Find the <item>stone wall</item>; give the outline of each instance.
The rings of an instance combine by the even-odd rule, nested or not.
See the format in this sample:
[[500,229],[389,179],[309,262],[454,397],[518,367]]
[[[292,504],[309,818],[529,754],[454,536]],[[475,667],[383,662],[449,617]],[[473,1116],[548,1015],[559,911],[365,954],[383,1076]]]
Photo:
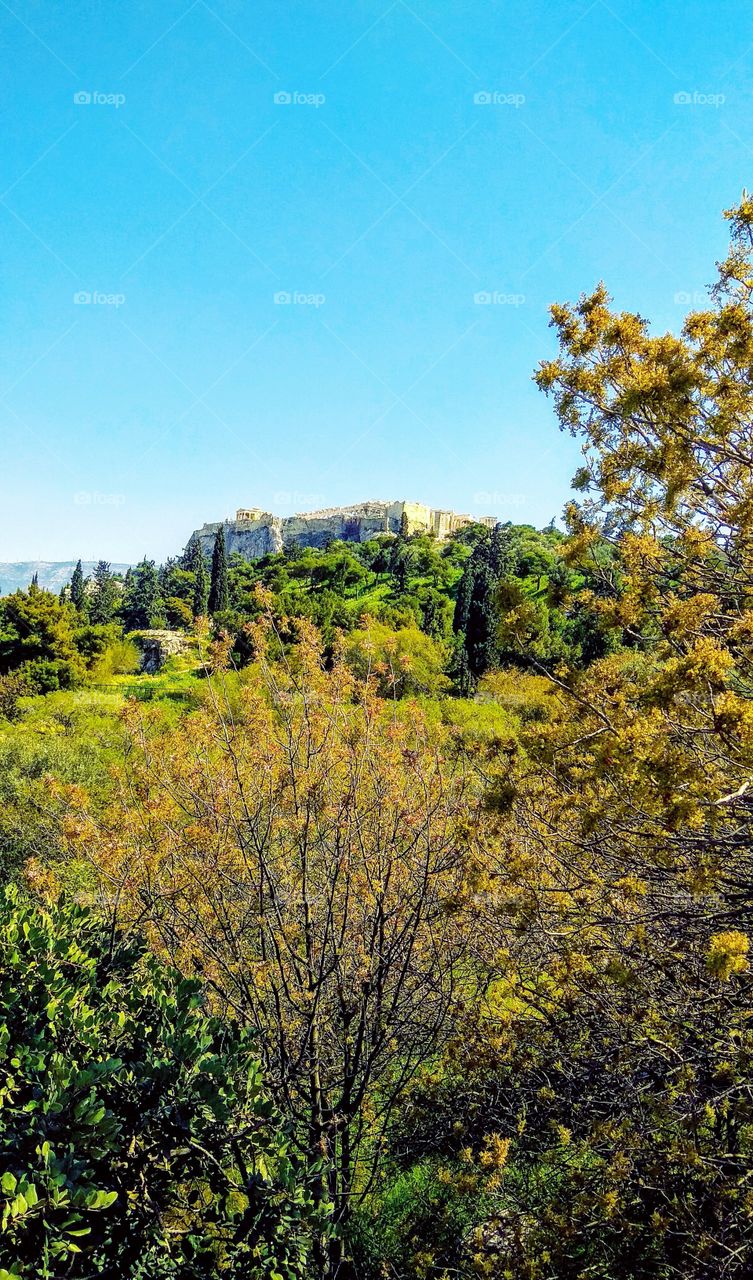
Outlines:
[[[245,559],[255,559],[281,550],[288,545],[324,547],[332,540],[363,542],[379,534],[388,533],[399,534],[405,513],[409,533],[428,532],[442,540],[473,520],[471,516],[450,511],[433,509],[425,504],[405,501],[368,501],[347,506],[281,517],[257,508],[240,508],[235,519],[221,522],[224,528],[228,555],[237,552]],[[199,539],[206,557],[211,556],[216,535],[221,523],[206,523],[192,534],[189,545]],[[481,517],[480,522],[493,527],[497,517]]]

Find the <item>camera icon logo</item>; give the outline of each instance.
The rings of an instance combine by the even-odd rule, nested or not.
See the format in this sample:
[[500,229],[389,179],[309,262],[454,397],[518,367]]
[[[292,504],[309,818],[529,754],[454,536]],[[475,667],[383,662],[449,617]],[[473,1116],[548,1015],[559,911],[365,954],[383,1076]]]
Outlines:
[[276,93],[275,92],[273,100],[276,105],[289,105],[292,101],[292,93],[285,91],[280,91]]
[[75,105],[87,105],[91,104],[92,96],[90,92],[84,91],[79,91],[73,95],[73,101]]

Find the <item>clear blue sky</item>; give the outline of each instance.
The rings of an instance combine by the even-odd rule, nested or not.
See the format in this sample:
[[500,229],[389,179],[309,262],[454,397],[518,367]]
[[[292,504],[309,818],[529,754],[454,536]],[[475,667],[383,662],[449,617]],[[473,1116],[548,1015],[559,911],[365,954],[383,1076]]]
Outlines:
[[403,497],[540,524],[562,511],[578,452],[530,381],[535,363],[553,350],[546,307],[605,280],[621,306],[639,310],[661,328],[678,327],[684,309],[677,294],[700,297],[727,242],[720,210],[734,201],[753,171],[753,9],[741,0],[483,0],[295,0],[121,0],[0,0],[3,135],[0,216],[4,276],[0,381],[2,445],[0,558],[161,558],[180,549],[194,526],[251,504],[286,512],[370,497]]

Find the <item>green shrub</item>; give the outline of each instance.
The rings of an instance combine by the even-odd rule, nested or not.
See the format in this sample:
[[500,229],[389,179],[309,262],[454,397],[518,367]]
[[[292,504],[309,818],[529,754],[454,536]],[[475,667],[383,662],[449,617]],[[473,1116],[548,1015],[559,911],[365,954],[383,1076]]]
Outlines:
[[190,1280],[217,1275],[291,1280],[304,1272],[311,1207],[307,1186],[288,1151],[287,1139],[262,1086],[257,1059],[248,1038],[205,1014],[201,987],[160,966],[139,944],[115,938],[83,907],[61,903],[51,913],[25,901],[15,889],[5,889],[0,904],[0,1276],[78,1280],[99,1275],[142,1280],[157,1277]]

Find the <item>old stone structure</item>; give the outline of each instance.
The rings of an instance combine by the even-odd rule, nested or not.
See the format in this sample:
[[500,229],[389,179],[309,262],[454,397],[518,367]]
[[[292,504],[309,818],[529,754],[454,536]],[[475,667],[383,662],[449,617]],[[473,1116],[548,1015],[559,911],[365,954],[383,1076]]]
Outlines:
[[[379,534],[398,534],[405,516],[409,533],[431,533],[441,541],[465,525],[474,522],[471,516],[447,510],[438,510],[421,503],[402,501],[367,501],[352,505],[281,517],[255,507],[238,509],[234,519],[205,524],[191,535],[189,546],[199,539],[206,555],[210,556],[217,531],[224,526],[228,555],[237,552],[246,559],[255,559],[281,550],[288,545],[324,547],[333,540],[362,542]],[[477,522],[491,527],[496,524],[496,516],[483,516]]]
[[140,672],[154,674],[162,668],[170,657],[184,655],[191,646],[191,640],[180,632],[157,629],[147,629],[129,633],[129,638],[133,641],[140,652]]

